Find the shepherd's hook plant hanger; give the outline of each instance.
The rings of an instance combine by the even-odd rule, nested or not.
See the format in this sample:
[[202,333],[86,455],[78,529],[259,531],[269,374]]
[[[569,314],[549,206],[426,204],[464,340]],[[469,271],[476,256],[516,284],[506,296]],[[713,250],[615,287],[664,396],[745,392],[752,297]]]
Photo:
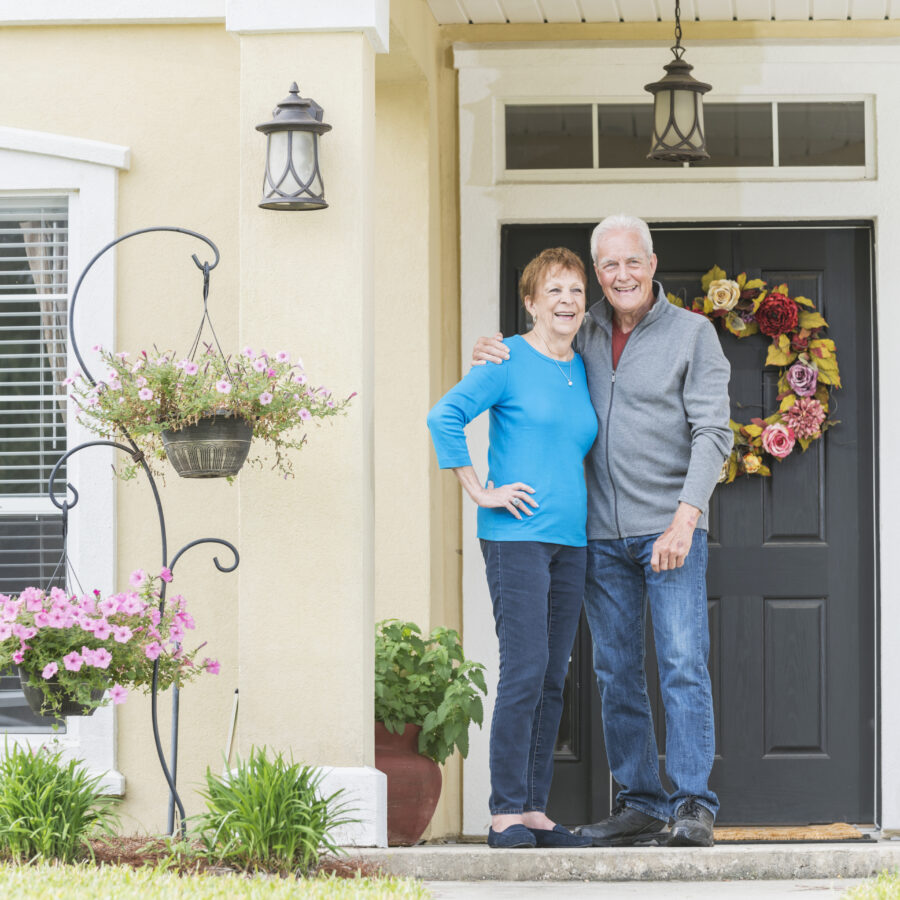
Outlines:
[[[233,544],[223,539],[210,537],[198,538],[186,544],[169,559],[165,518],[158,488],[144,456],[126,429],[122,428],[125,443],[108,440],[93,440],[82,443],[67,451],[55,465],[49,478],[48,493],[51,502],[62,512],[64,532],[63,560],[68,561],[65,539],[68,531],[68,512],[78,504],[79,492],[67,481],[65,495],[62,501],[56,497],[55,483],[59,470],[71,456],[91,447],[112,447],[127,453],[144,471],[153,495],[160,528],[162,568],[168,568],[173,574],[178,561],[185,552],[195,546],[209,543],[222,545],[232,553],[232,562],[224,566],[216,555],[213,559],[214,566],[223,573],[235,571],[239,563],[238,551]],[[207,308],[210,271],[218,264],[220,257],[218,249],[210,239],[196,231],[174,226],[155,226],[129,232],[108,243],[91,258],[78,278],[69,303],[68,325],[71,348],[82,372],[92,385],[96,383],[79,351],[74,324],[74,315],[78,293],[86,276],[94,265],[107,251],[131,237],[154,232],[173,232],[190,236],[206,243],[214,253],[214,261],[201,263],[197,255],[192,253],[193,262],[203,274],[203,316],[190,353],[196,352],[204,324],[208,324],[218,349],[222,353]],[[158,722],[158,677],[159,659],[154,664],[151,692],[151,721],[156,752],[169,789],[167,825],[169,834],[175,835],[175,811],[177,806],[179,818],[178,827],[182,836],[186,833],[186,812],[176,787],[178,750],[179,688],[173,686],[170,758],[166,759],[160,738]],[[161,614],[165,606],[167,583],[162,582],[159,607]]]

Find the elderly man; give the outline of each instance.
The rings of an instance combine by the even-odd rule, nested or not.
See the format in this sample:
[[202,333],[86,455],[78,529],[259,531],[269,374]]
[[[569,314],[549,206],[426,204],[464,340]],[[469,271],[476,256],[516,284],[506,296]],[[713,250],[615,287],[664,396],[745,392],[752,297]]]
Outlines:
[[[630,216],[609,216],[596,227],[591,238],[592,260],[606,299],[591,306],[573,346],[583,357],[591,398],[601,427],[585,465],[588,493],[588,565],[584,604],[594,643],[594,666],[602,701],[603,728],[611,773],[622,787],[610,817],[581,829],[597,846],[637,844],[672,821],[668,844],[711,846],[718,799],[708,786],[715,748],[711,686],[707,666],[709,643],[705,577],[707,562],[707,506],[733,439],[729,428],[728,365],[713,327],[705,318],[668,304],[662,285],[653,280],[657,264],[647,223]],[[649,600],[662,695],[666,713],[666,770],[675,790],[669,795],[660,781],[657,746],[644,669],[645,616]],[[475,360],[500,362],[509,355],[504,343],[483,337],[475,347]]]

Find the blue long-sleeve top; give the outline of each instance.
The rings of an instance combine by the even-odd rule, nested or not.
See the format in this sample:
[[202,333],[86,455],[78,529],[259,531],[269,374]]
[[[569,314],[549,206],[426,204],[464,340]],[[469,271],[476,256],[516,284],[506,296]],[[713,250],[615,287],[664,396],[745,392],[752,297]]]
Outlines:
[[[539,503],[532,516],[518,520],[504,508],[478,508],[478,538],[497,541],[537,541],[574,546],[586,546],[587,502],[583,462],[597,435],[597,418],[589,395],[583,362],[577,353],[570,362],[559,363],[536,350],[518,334],[505,340],[511,354],[508,362],[476,366],[430,410],[427,420],[441,469],[471,465],[463,427],[485,410],[490,409],[488,478],[497,486],[521,481],[535,489],[532,497]],[[572,386],[567,383],[570,370]]]

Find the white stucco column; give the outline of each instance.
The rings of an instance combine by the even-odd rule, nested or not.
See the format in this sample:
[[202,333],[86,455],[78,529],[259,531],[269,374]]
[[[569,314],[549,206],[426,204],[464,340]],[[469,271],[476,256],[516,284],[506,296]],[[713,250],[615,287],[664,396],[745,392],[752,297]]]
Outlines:
[[[291,753],[294,759],[326,767],[328,793],[343,786],[360,822],[340,835],[342,843],[383,846],[386,842],[386,779],[374,766],[373,707],[373,393],[374,53],[387,45],[387,0],[361,0],[329,5],[309,0],[260,4],[231,0],[226,25],[240,39],[240,344],[300,355],[312,382],[330,387],[338,397],[358,392],[348,415],[309,429],[309,444],[295,459],[295,479],[283,480],[269,470],[243,472],[240,479],[239,744],[242,757],[261,745]],[[328,208],[320,211],[260,210],[266,140],[254,127],[267,119],[293,83],[324,108],[324,118],[334,129],[320,139],[320,161]]]

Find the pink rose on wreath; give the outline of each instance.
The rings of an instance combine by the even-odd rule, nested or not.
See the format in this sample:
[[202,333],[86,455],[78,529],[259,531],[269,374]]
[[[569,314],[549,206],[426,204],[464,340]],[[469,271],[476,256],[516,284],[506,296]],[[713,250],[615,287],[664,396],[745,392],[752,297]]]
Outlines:
[[800,397],[811,397],[816,391],[818,377],[818,373],[817,369],[802,362],[798,361],[788,369],[785,376],[788,383],[792,390]]
[[825,412],[820,402],[808,397],[799,397],[793,406],[781,414],[785,423],[797,437],[807,439],[817,438],[820,434],[821,426],[825,419]]
[[776,337],[792,330],[798,325],[799,315],[796,303],[784,294],[772,291],[760,305],[756,312],[755,317],[761,332],[770,337]]
[[794,432],[786,426],[780,423],[776,423],[767,426],[763,431],[761,437],[763,449],[768,453],[779,459],[787,457],[793,449],[795,442]]

